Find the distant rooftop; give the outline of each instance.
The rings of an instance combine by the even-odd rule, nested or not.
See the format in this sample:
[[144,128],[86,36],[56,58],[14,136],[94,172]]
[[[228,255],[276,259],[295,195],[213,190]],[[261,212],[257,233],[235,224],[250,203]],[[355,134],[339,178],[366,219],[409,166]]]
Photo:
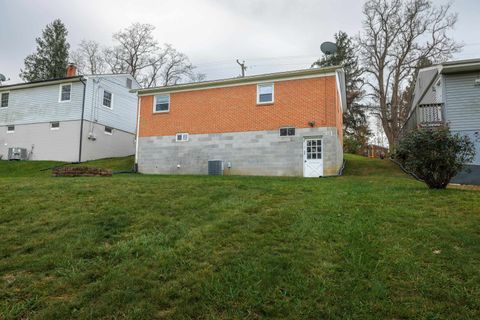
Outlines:
[[79,75],[67,77],[56,78],[43,80],[39,80],[28,82],[23,82],[11,84],[0,86],[0,90],[7,89],[16,89],[34,87],[38,87],[46,85],[56,84],[61,83],[75,81],[79,81],[85,77],[120,76],[120,75],[125,76],[130,74],[99,74],[97,75]]

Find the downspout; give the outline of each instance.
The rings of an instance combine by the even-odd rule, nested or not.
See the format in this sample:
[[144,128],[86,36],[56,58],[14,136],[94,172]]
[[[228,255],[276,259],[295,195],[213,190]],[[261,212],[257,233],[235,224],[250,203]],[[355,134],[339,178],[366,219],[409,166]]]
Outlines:
[[86,82],[84,82],[83,78],[80,78],[80,80],[83,84],[84,85],[83,94],[82,104],[81,121],[80,130],[79,149],[79,157],[78,162],[81,163],[82,154],[83,132],[84,113],[85,109],[85,105],[86,87]]
[[141,96],[138,97],[137,108],[137,117],[136,136],[135,156],[134,172],[138,172],[138,160],[139,140],[139,132],[140,120],[141,100]]

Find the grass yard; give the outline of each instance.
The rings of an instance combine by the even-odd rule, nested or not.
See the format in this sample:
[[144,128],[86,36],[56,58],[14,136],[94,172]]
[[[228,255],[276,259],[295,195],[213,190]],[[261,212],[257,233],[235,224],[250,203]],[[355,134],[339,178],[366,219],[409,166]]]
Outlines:
[[[433,319],[480,319],[480,190],[432,190],[403,174],[391,162],[349,156],[344,177],[317,179],[248,177],[168,176],[148,176],[125,174],[107,178],[51,178],[48,171],[40,171],[53,163],[0,163],[0,319],[191,319],[273,318],[302,319],[395,319],[410,318]],[[132,158],[109,160],[100,165],[117,170],[130,170]]]

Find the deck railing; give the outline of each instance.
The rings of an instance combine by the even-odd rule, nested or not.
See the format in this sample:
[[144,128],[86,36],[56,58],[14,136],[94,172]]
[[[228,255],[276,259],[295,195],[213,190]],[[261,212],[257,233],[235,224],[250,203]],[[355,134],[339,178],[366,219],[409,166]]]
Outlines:
[[422,128],[427,127],[435,127],[440,126],[444,124],[443,107],[443,103],[438,103],[436,104],[429,104],[419,105],[418,110],[418,121],[417,126]]

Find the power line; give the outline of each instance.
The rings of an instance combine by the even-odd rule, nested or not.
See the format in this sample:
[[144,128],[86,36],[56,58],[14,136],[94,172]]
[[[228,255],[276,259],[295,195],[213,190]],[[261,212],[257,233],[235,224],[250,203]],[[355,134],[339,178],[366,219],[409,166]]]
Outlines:
[[[247,60],[251,61],[262,60],[269,60],[288,59],[315,58],[315,57],[319,58],[320,54],[311,54],[307,55],[285,56],[260,57],[247,58]],[[198,66],[216,64],[214,65],[221,64],[230,64],[232,63],[232,59],[225,59],[220,60],[203,62],[198,62],[194,65]]]

